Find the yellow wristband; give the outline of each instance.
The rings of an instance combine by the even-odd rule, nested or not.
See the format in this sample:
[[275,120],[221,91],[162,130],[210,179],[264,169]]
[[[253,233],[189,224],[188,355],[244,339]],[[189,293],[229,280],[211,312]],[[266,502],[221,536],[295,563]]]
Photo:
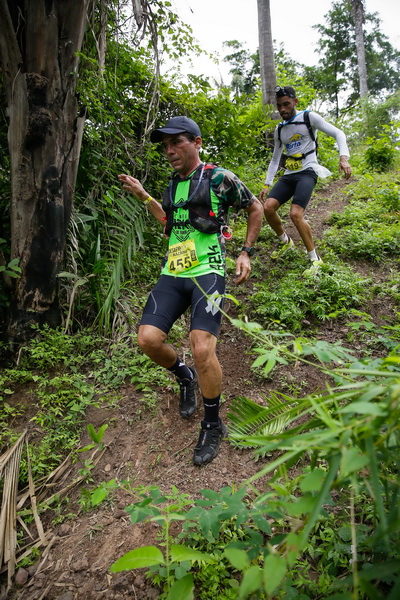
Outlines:
[[148,204],[153,201],[153,198],[150,196],[148,196],[143,202],[144,204]]

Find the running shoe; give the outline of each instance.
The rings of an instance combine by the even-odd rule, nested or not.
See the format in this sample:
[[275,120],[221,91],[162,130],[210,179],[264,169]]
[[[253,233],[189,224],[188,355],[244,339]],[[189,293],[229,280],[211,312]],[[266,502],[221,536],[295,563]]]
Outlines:
[[273,259],[277,259],[279,258],[286,252],[290,249],[295,247],[294,244],[293,240],[289,237],[289,239],[287,243],[281,244],[279,245],[278,249],[272,252],[271,254],[271,258]]
[[194,450],[193,461],[194,465],[200,466],[208,464],[210,462],[218,455],[222,438],[227,437],[227,429],[220,418],[217,422],[211,423],[204,421],[201,422],[201,428],[199,438],[196,446]]
[[196,410],[197,406],[197,392],[198,384],[197,375],[195,370],[189,367],[193,374],[193,379],[178,379],[178,383],[180,388],[180,394],[179,411],[182,418],[188,418],[192,416]]
[[306,269],[303,273],[304,276],[310,276],[314,275],[318,272],[320,268],[323,263],[322,259],[319,256],[318,258],[310,261],[311,263],[310,267]]

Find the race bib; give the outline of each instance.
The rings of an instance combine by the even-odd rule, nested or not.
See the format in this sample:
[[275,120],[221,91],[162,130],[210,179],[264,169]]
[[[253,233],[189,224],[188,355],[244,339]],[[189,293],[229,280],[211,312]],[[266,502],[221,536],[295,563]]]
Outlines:
[[295,171],[300,170],[302,167],[302,155],[300,154],[297,154],[287,157],[286,161],[285,166],[288,170]]
[[189,239],[189,240],[171,245],[168,252],[168,271],[173,274],[178,274],[186,271],[195,266],[200,264],[196,252],[195,244],[193,239]]

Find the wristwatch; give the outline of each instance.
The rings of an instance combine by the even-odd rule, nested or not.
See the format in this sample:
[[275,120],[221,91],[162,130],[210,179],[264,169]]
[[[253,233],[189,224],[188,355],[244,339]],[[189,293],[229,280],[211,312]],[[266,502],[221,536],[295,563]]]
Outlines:
[[253,256],[255,252],[255,248],[253,247],[242,246],[241,250],[242,252],[244,251],[248,253],[250,255],[248,256]]

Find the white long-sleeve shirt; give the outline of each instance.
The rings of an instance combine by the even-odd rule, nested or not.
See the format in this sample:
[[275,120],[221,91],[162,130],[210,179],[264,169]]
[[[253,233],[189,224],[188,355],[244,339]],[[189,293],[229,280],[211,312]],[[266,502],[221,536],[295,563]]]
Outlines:
[[[315,150],[315,143],[311,138],[306,125],[300,123],[304,122],[303,111],[296,111],[296,115],[282,125],[280,133],[281,144],[278,138],[278,125],[275,130],[274,135],[274,149],[271,161],[269,165],[265,181],[265,185],[271,185],[275,175],[279,167],[280,158],[285,148],[287,156],[298,154],[306,154],[311,150]],[[317,130],[321,131],[334,138],[338,146],[339,155],[349,157],[350,155],[346,139],[344,132],[326,121],[318,114],[314,112],[309,112],[310,124],[315,136]],[[316,153],[312,152],[302,160],[302,168],[297,171],[285,170],[284,175],[311,168],[319,175],[321,174],[321,167],[318,162]],[[298,126],[294,125],[298,121],[300,122]]]

